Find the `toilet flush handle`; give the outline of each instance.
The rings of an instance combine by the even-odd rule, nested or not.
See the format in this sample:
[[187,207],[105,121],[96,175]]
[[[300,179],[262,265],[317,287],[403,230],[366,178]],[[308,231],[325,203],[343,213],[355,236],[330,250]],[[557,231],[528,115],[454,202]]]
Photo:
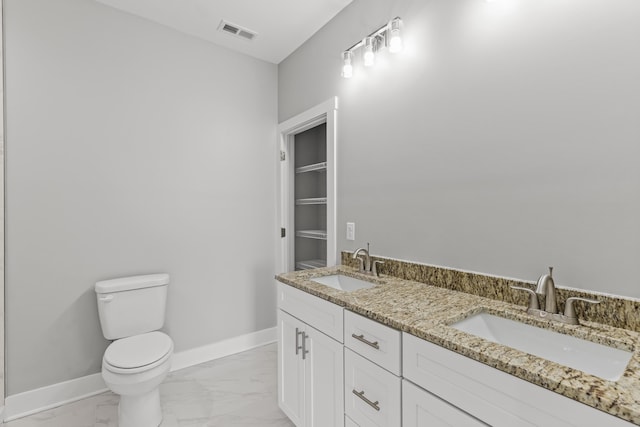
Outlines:
[[114,297],[112,296],[114,295],[105,295],[107,296],[103,296],[99,297],[99,299],[102,303],[103,302],[107,303],[112,301]]

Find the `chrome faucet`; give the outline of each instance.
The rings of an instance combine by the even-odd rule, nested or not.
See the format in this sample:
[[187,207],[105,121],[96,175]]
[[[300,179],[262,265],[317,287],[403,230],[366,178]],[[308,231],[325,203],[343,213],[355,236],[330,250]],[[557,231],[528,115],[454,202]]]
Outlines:
[[[367,248],[359,248],[352,254],[352,259],[359,259],[359,272],[368,275],[379,276],[379,272],[377,270],[377,265],[384,263],[378,260],[374,260],[372,264],[369,251],[369,243],[367,243]],[[361,253],[364,253],[364,258],[358,255]]]
[[[352,259],[359,259],[359,272],[366,272],[371,270],[371,263],[369,251],[369,243],[367,243],[367,248],[358,248],[353,254]],[[365,258],[362,258],[358,256],[363,251]]]
[[545,312],[554,314],[558,313],[557,304],[555,283],[552,277],[553,267],[549,267],[549,274],[542,275],[537,282],[536,290],[536,294],[543,296],[545,296]]
[[[564,314],[558,313],[555,283],[552,276],[553,267],[549,267],[549,274],[542,275],[537,282],[535,291],[531,289],[522,287],[512,286],[513,289],[525,291],[530,294],[530,298],[527,313],[540,319],[551,320],[574,325],[579,324],[574,307],[574,301],[581,301],[593,304],[597,304],[601,301],[587,298],[575,297],[568,297],[565,303]],[[541,310],[538,303],[538,295],[545,296],[545,309]]]

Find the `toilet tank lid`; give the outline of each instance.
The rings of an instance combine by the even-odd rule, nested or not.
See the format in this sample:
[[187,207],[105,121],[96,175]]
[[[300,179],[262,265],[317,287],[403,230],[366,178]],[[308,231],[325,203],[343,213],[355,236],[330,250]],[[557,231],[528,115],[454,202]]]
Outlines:
[[95,287],[95,293],[105,293],[118,292],[137,289],[167,285],[169,282],[169,275],[164,273],[160,274],[154,274],[133,276],[106,280],[96,282]]

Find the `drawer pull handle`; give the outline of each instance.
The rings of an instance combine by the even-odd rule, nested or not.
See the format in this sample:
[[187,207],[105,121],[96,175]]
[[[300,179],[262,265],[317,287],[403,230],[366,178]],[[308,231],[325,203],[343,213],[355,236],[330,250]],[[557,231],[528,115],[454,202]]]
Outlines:
[[367,404],[377,411],[380,411],[379,401],[377,401],[373,402],[364,396],[365,392],[363,390],[359,392],[355,390],[357,389],[353,389],[351,392],[357,396]]
[[357,335],[354,333],[352,333],[352,337],[361,342],[374,348],[378,350],[380,349],[378,342],[379,341],[372,342],[365,339],[363,334],[359,335]]

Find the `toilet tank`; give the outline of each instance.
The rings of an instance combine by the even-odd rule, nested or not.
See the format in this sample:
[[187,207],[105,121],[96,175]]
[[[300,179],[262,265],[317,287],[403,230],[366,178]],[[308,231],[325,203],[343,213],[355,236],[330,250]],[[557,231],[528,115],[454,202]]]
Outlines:
[[165,318],[165,312],[169,274],[151,274],[100,281],[95,284],[95,291],[97,295],[98,311],[103,334],[106,339],[113,340],[157,330],[163,326]]

